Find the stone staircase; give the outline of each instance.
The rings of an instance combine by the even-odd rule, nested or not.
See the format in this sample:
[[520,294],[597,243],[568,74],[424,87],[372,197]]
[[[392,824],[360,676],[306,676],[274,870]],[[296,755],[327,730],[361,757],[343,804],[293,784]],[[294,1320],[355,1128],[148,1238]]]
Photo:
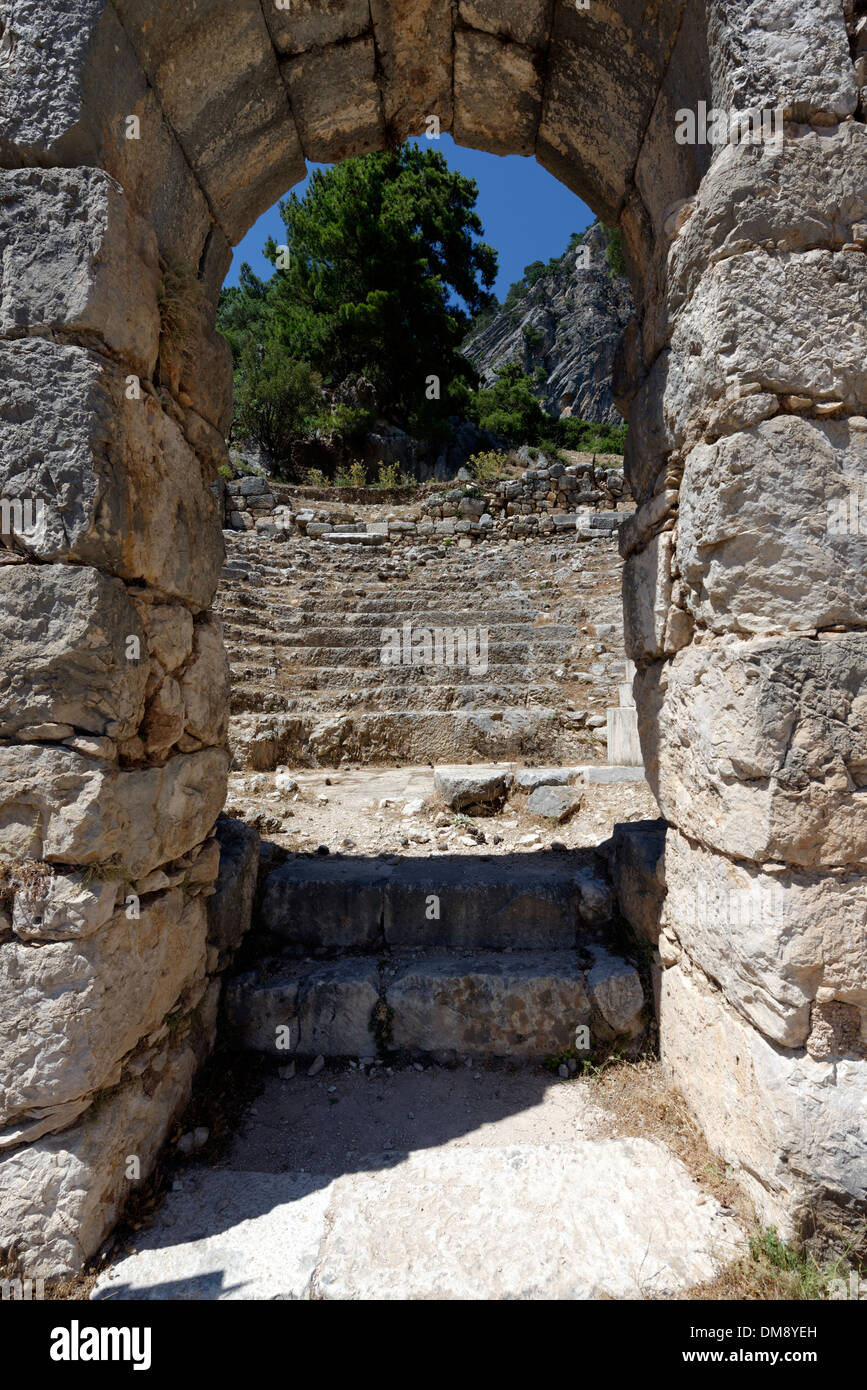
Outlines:
[[554,851],[534,855],[372,859],[289,855],[262,877],[257,920],[245,946],[248,963],[228,986],[226,1000],[227,1035],[238,1046],[279,1058],[377,1057],[403,1063],[427,1056],[444,1065],[466,1057],[528,1059],[634,1043],[646,1028],[645,992],[637,965],[624,958],[615,901],[601,862],[592,851],[567,854]]
[[[531,546],[505,542],[467,551],[442,547],[390,552],[362,547],[349,551],[323,540],[278,545],[255,534],[227,534],[228,556],[218,603],[232,667],[232,744],[237,766],[267,771],[278,765],[488,760],[529,756],[551,760],[592,761],[599,748],[587,720],[599,722],[624,671],[616,541]],[[438,629],[446,645],[421,664],[409,664],[413,642],[424,657],[425,631],[435,643]],[[469,637],[467,655],[460,646],[461,632]],[[455,643],[453,664],[448,664],[449,640]]]

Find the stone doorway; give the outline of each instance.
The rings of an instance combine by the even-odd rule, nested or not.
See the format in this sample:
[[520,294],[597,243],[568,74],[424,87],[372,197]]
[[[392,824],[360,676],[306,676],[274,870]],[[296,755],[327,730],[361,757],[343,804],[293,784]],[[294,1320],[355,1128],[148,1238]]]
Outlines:
[[[5,858],[0,939],[3,1092],[0,1243],[43,1267],[74,1268],[97,1247],[130,1190],[129,1156],[146,1173],[211,1041],[225,944],[208,935],[206,900],[220,857],[211,829],[225,797],[225,667],[210,611],[223,558],[213,482],[231,410],[230,362],[212,321],[231,246],[313,160],[335,161],[423,131],[431,114],[460,141],[496,152],[532,153],[623,234],[639,316],[623,339],[617,391],[630,420],[628,475],[640,509],[623,535],[625,619],[646,764],[668,831],[660,955],[662,1054],[714,1146],[738,1167],[763,1214],[791,1231],[855,1222],[864,1202],[865,679],[863,491],[867,460],[867,215],[862,7],[849,0],[809,0],[787,42],[789,6],[706,4],[480,0],[271,5],[78,0],[58,16],[3,0],[0,150],[3,398],[0,421],[3,516],[0,847]],[[678,112],[783,112],[783,146],[727,137],[677,140]],[[136,957],[139,1012],[129,1007],[129,951]]]

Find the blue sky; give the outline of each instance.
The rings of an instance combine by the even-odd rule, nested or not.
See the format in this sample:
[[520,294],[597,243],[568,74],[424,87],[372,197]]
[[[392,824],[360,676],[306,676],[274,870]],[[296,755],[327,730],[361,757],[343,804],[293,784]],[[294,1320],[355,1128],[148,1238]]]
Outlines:
[[[494,290],[501,300],[511,283],[520,278],[526,265],[535,260],[546,260],[565,251],[571,233],[583,230],[593,222],[593,214],[582,202],[532,158],[516,156],[501,157],[458,146],[445,133],[437,142],[429,142],[444,155],[450,166],[477,180],[479,191],[477,209],[485,227],[485,240],[499,251],[499,274]],[[257,222],[235,249],[232,265],[225,282],[228,287],[237,283],[241,265],[246,260],[257,275],[268,278],[273,269],[260,253],[269,235],[279,244],[283,237],[283,225],[276,205]],[[307,181],[295,185],[300,196]],[[318,166],[309,164],[308,173]]]

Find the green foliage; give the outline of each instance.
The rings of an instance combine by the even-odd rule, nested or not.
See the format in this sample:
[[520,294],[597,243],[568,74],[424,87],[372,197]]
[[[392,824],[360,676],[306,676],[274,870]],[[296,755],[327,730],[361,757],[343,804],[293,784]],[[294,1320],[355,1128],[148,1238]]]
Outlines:
[[319,488],[323,488],[330,485],[330,481],[326,476],[323,471],[317,468],[311,468],[307,471],[306,478],[306,483],[310,486]]
[[606,226],[605,230],[607,235],[606,258],[611,276],[626,276],[627,270],[623,247],[621,230],[618,226],[614,228]]
[[558,422],[558,437],[561,447],[581,452],[623,455],[625,448],[627,425],[588,422],[576,417],[565,417]]
[[505,452],[493,450],[476,453],[468,459],[467,466],[474,478],[481,482],[486,482],[498,480],[504,477],[508,469],[509,463],[509,456]]
[[[374,386],[376,414],[407,418],[419,412],[424,419],[445,418],[453,408],[451,385],[461,380],[474,387],[476,374],[458,351],[474,314],[492,305],[497,256],[481,239],[482,225],[475,208],[478,190],[475,182],[450,169],[441,154],[408,143],[403,148],[348,160],[313,175],[302,198],[293,194],[280,205],[290,257],[287,267],[278,266],[278,247],[270,238],[264,252],[277,268],[266,283],[243,266],[240,285],[222,295],[218,323],[231,345],[239,378],[250,372],[249,344],[255,344],[271,362],[278,352],[289,363],[307,362],[328,386],[338,386],[349,376],[364,375]],[[441,402],[426,402],[426,380],[433,373],[444,383]]]
[[527,324],[522,329],[522,335],[528,349],[532,352],[538,351],[542,346],[544,341],[542,332],[535,325]]
[[358,460],[354,460],[348,469],[342,468],[337,471],[334,481],[335,487],[363,488],[367,486],[367,478],[365,466]]
[[398,463],[394,462],[387,464],[381,461],[378,466],[377,478],[374,486],[384,490],[410,486],[415,483],[415,478],[401,471]]
[[480,427],[503,436],[512,444],[536,443],[543,428],[551,423],[533,391],[531,379],[524,374],[518,364],[511,363],[500,369],[493,386],[478,391],[472,403],[473,417]]
[[779,1286],[779,1296],[791,1300],[814,1301],[828,1299],[831,1282],[845,1277],[848,1267],[843,1258],[824,1266],[819,1266],[809,1253],[799,1251],[782,1240],[775,1227],[760,1228],[749,1240],[750,1257],[759,1267],[759,1271]]
[[273,343],[264,348],[248,341],[242,352],[236,377],[234,430],[240,438],[254,441],[277,460],[288,458],[292,441],[304,433],[323,406],[321,377],[305,361],[293,360]]
[[525,444],[541,448],[550,457],[556,457],[559,449],[567,449],[604,454],[623,454],[627,425],[594,424],[571,416],[558,420],[547,414],[535,394],[535,381],[523,373],[519,365],[512,363],[500,369],[493,386],[478,391],[470,404],[469,414],[480,426],[504,437],[513,446]]

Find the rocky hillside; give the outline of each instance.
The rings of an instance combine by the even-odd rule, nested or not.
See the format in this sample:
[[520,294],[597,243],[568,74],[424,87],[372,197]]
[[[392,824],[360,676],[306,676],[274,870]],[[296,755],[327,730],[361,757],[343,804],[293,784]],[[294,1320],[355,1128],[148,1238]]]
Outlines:
[[492,383],[498,368],[515,361],[535,380],[546,409],[554,416],[572,415],[598,423],[621,423],[611,392],[611,373],[617,343],[634,308],[627,278],[612,273],[606,257],[607,236],[598,223],[571,244],[560,260],[549,265],[525,290],[510,294],[501,309],[465,342],[462,351],[480,373],[484,386]]

